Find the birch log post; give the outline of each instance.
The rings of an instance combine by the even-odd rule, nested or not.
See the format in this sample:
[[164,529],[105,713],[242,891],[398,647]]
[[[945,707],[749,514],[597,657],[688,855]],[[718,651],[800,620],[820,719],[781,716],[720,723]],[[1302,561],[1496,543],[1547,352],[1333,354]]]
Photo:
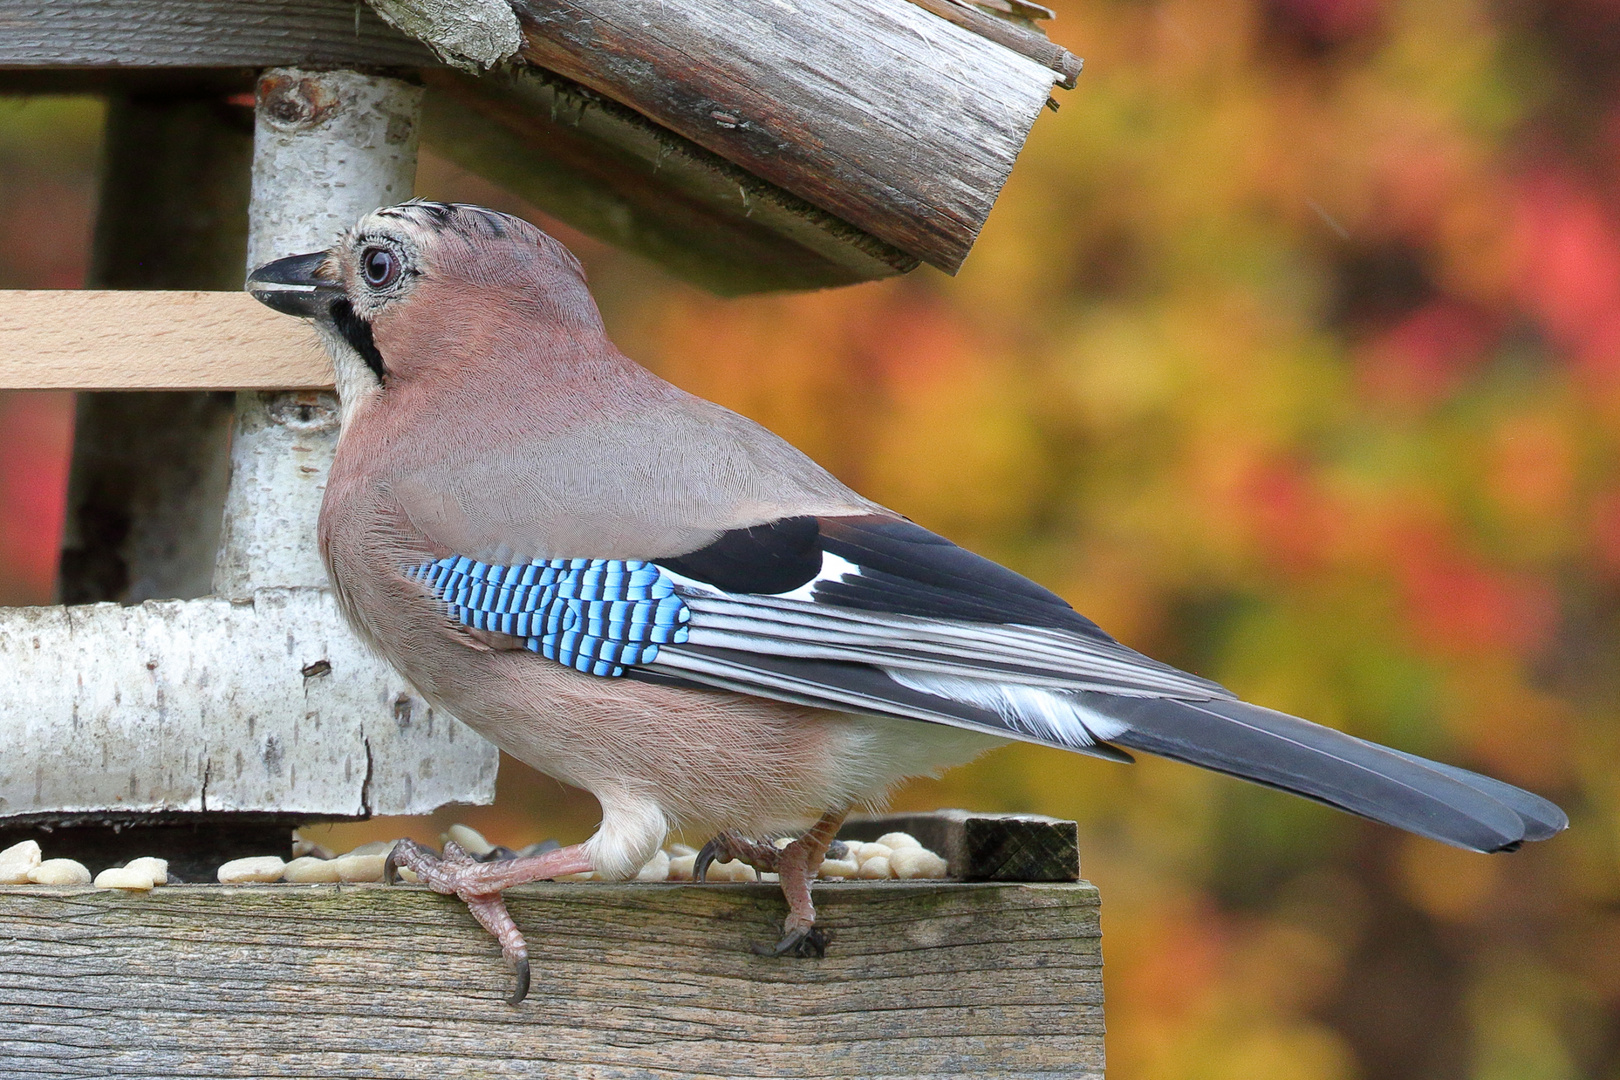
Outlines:
[[[409,199],[414,183],[422,89],[405,81],[350,72],[312,72],[291,68],[265,71],[258,84],[246,271],[282,256],[326,249],[365,213]],[[330,392],[299,391],[284,393],[246,392],[238,396],[231,456],[231,483],[213,582],[215,595],[248,599],[256,588],[275,586],[323,587],[327,580],[314,543],[318,513],[338,435],[337,398]]]

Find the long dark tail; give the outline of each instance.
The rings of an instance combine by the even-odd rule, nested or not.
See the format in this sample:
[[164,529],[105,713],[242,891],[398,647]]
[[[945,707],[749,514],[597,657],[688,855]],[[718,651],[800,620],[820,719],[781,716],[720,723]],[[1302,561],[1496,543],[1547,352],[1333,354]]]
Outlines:
[[1542,840],[1568,827],[1568,817],[1553,803],[1506,783],[1375,744],[1272,710],[1232,700],[1195,701],[1086,694],[1087,704],[1129,725],[1127,730],[1109,736],[1112,743],[1201,766],[1314,799],[1342,809],[1459,847],[1484,852],[1513,850],[1526,840]]

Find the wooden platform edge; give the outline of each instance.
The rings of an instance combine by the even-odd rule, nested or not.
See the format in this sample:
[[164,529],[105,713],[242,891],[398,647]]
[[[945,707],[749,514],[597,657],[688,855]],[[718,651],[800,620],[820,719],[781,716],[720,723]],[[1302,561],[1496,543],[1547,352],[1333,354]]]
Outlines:
[[272,311],[241,292],[81,290],[0,290],[0,390],[176,390],[329,389],[334,383],[330,364],[312,329],[302,321]]
[[453,1078],[523,1076],[632,1077],[991,1076],[1101,1078],[1103,1022],[1098,896],[1092,885],[854,882],[817,885],[816,900],[831,941],[821,961],[753,956],[748,946],[776,937],[784,905],[771,885],[544,883],[508,891],[509,907],[528,938],[534,970],[532,997],[517,1008],[504,1003],[509,978],[495,945],[459,902],[419,887],[371,885],[168,886],[140,895],[80,888],[0,887],[0,1076],[132,1075]]

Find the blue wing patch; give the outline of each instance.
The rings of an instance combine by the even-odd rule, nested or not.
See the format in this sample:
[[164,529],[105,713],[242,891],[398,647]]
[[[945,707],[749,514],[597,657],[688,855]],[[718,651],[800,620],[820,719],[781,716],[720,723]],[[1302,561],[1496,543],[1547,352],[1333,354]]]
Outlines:
[[408,572],[447,604],[451,617],[467,626],[526,639],[527,648],[582,672],[603,676],[622,676],[625,666],[654,660],[659,644],[684,642],[688,636],[689,609],[674,593],[672,580],[657,566],[649,562],[593,559],[554,559],[510,566],[493,565],[455,556],[421,564]]

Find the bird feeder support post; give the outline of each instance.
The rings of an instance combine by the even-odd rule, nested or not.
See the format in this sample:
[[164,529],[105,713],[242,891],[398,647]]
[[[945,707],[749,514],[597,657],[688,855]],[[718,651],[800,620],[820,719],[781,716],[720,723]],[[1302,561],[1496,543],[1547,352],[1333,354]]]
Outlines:
[[[130,393],[104,391],[79,394],[59,590],[66,604],[198,597],[208,593],[228,469],[230,402],[223,394],[189,391]],[[108,107],[102,175],[89,285],[103,289],[224,289],[237,287],[245,234],[251,143],[246,129],[215,94],[198,87],[112,94]]]
[[[414,185],[422,88],[402,80],[347,71],[317,72],[278,67],[263,72],[257,86],[247,269],[283,256],[324,249],[366,212],[408,199]],[[231,454],[231,478],[214,577],[214,594],[231,599],[248,599],[256,588],[326,585],[315,541],[317,517],[338,434],[338,404],[330,391],[246,392],[238,393]]]

